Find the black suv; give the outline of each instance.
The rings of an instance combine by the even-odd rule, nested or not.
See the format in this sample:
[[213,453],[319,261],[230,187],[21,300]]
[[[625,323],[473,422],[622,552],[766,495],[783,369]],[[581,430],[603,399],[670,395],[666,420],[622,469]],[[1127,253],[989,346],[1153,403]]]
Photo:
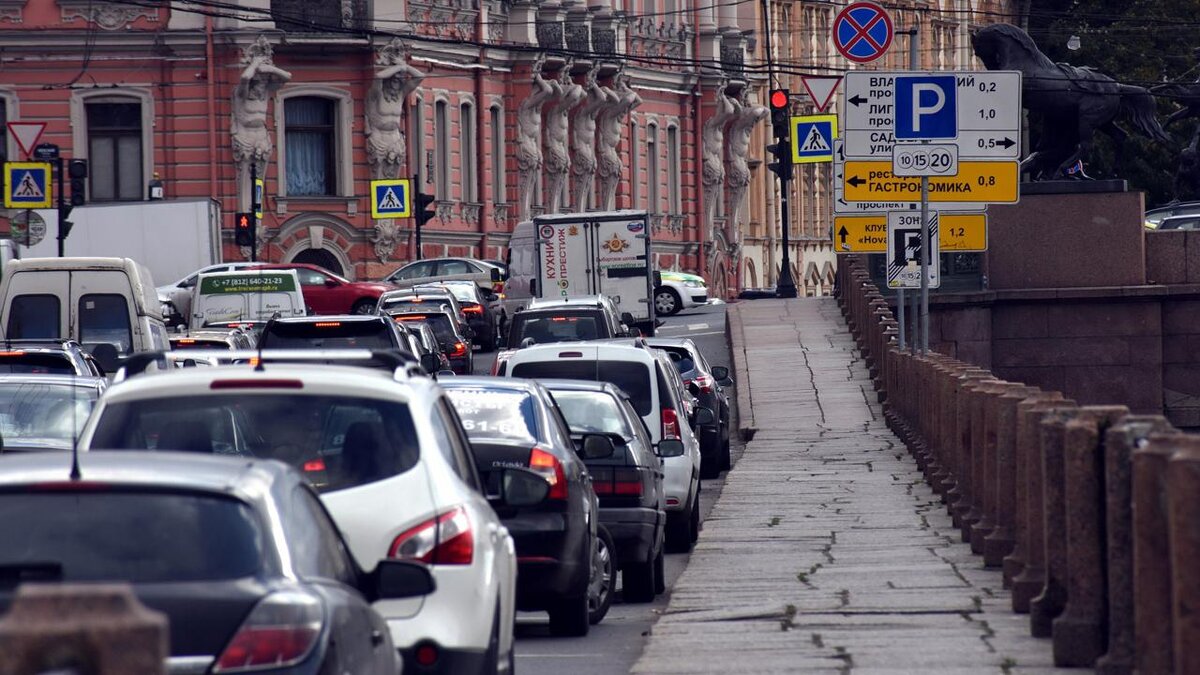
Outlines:
[[513,315],[505,344],[511,349],[537,344],[545,344],[558,342],[617,338],[630,336],[629,328],[618,313],[614,304],[606,296],[581,296],[556,300],[535,300],[526,308]]

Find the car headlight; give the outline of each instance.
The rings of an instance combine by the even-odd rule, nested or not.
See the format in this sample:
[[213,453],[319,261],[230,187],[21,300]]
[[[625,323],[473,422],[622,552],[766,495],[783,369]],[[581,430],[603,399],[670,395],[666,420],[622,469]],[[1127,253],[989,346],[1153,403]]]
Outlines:
[[685,281],[685,286],[691,288],[703,288],[704,284],[702,282],[691,280]]

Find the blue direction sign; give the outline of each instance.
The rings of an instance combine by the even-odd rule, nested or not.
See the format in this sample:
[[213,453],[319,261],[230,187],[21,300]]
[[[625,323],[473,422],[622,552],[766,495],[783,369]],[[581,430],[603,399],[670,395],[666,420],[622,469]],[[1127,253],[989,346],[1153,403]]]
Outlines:
[[793,163],[807,163],[832,162],[834,155],[834,141],[837,136],[837,115],[823,115],[797,116],[791,117],[792,131],[791,145]]
[[371,181],[371,193],[372,197],[371,212],[373,219],[403,218],[411,216],[411,179],[384,179]]
[[952,75],[922,75],[918,76],[896,76],[895,81],[895,138],[900,139],[917,140],[952,139],[958,136],[957,120],[958,121],[956,76]]
[[51,164],[40,162],[9,162],[4,164],[4,204],[6,208],[52,208],[51,189]]
[[832,36],[836,48],[845,58],[858,63],[866,63],[876,60],[884,55],[892,42],[894,30],[890,17],[884,9],[870,2],[855,2],[843,9],[836,17],[832,26]]

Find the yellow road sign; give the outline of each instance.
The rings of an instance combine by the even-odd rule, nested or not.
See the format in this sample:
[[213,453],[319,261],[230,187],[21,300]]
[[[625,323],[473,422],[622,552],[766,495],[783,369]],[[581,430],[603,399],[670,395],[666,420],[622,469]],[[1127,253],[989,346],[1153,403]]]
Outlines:
[[[945,202],[971,202],[1014,203],[1019,201],[1018,174],[1018,163],[1014,161],[964,161],[959,163],[959,173],[952,177],[929,177],[929,199],[930,203]],[[893,176],[890,161],[857,161],[847,160],[844,169],[844,199],[848,201],[860,201],[877,202],[884,201],[917,202],[921,200],[921,178]]]
[[[887,213],[865,215],[834,216],[833,237],[835,252],[840,254],[863,253],[885,253],[887,249]],[[940,212],[939,245],[942,251],[969,252],[985,251],[987,247],[987,216],[982,213],[962,213]]]

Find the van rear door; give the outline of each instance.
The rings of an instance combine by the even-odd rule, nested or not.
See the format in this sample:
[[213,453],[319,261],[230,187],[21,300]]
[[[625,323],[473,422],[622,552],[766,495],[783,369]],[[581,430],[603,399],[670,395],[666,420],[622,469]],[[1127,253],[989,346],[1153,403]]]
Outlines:
[[61,299],[66,296],[70,283],[69,271],[31,270],[11,273],[6,285],[4,336],[9,339],[63,339],[71,336],[67,316],[68,312]]
[[650,235],[645,212],[622,216],[612,215],[599,216],[591,226],[591,237],[595,252],[595,269],[593,276],[594,293],[606,295],[613,299],[620,314],[629,313],[637,323],[652,323],[654,318],[652,296]]
[[556,299],[595,293],[591,277],[594,257],[587,214],[579,214],[580,217],[564,217],[535,218],[534,225],[536,236],[536,274],[537,282],[533,297]]
[[104,343],[113,344],[121,355],[136,352],[135,346],[143,342],[136,333],[141,331],[131,293],[132,281],[122,270],[80,270],[70,272],[70,306],[68,310],[70,318],[69,334],[88,350],[95,345]]

